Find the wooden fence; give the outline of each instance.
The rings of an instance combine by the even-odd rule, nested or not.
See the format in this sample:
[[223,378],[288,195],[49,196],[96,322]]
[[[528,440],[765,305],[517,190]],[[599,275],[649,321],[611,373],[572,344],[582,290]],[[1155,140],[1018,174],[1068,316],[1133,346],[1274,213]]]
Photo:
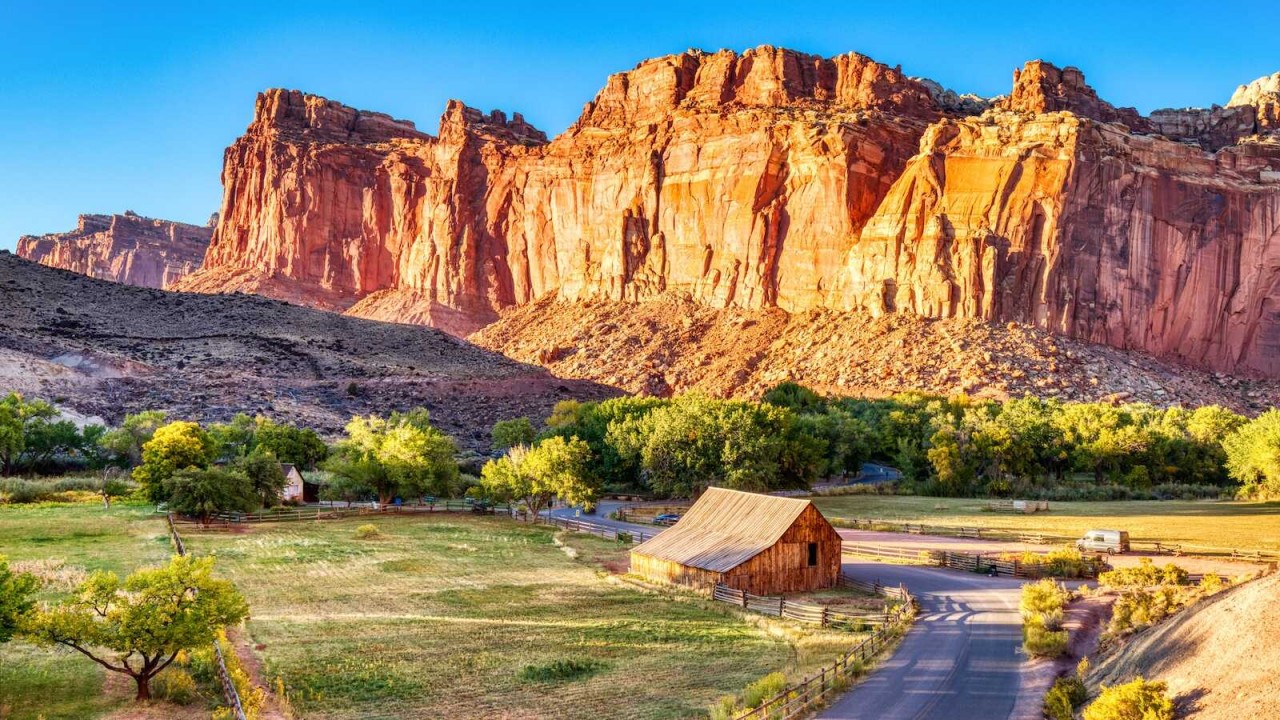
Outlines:
[[613,511],[617,520],[627,522],[636,522],[653,524],[656,516],[662,514],[670,514],[683,515],[691,505],[687,504],[634,504],[620,506]]
[[[219,641],[215,639],[213,643],[214,656],[216,660],[216,671],[222,688],[226,706],[232,711],[234,720],[247,720],[240,698],[228,671],[222,654]],[[180,556],[186,556],[185,545],[177,529],[173,513],[166,513],[171,539],[176,552]]]
[[758,706],[736,716],[735,720],[791,720],[804,717],[830,697],[846,688],[845,678],[860,672],[867,661],[873,658],[888,645],[895,633],[907,626],[915,616],[916,604],[905,587],[891,588],[846,578],[855,587],[881,587],[883,595],[904,600],[887,614],[886,621],[874,629],[871,634],[829,665],[823,667],[800,682],[789,686],[776,695],[766,699]]
[[[1005,557],[1003,553],[978,553],[956,552],[932,549],[918,550],[845,543],[842,550],[846,554],[873,557],[924,564],[972,572],[991,572],[997,575],[1028,578],[1037,578],[1051,575],[1051,564],[1036,562],[1028,563],[1021,557]],[[1082,560],[1081,577],[1094,578],[1108,567],[1101,557],[1084,556]]]
[[536,522],[560,527],[577,532],[582,532],[613,540],[626,539],[622,536],[629,537],[631,543],[638,544],[654,537],[658,533],[650,533],[637,530],[621,529],[571,518],[564,518],[552,516],[537,516]]
[[749,611],[823,626],[840,625],[859,629],[888,623],[892,613],[888,607],[882,612],[863,611],[853,612],[815,604],[798,602],[779,596],[759,596],[721,584],[716,584],[713,591],[714,599]]
[[[1044,545],[1073,545],[1080,537],[1002,529],[931,525],[870,518],[854,518],[840,523],[839,527],[889,532],[1014,542]],[[1131,540],[1132,551],[1165,555],[1182,555],[1231,558],[1263,562],[1280,562],[1280,551],[1252,550],[1140,540]]]
[[[279,508],[251,513],[218,512],[211,515],[210,524],[217,525],[248,524],[278,522],[333,520],[349,517],[373,515],[426,514],[441,512],[470,512],[484,514],[511,515],[512,509],[508,505],[482,506],[468,504],[461,500],[447,500],[423,505],[389,505],[385,506],[355,505],[349,507],[327,506],[307,506],[292,508]],[[178,522],[199,523],[198,518],[180,517]],[[161,505],[156,512],[167,512]]]

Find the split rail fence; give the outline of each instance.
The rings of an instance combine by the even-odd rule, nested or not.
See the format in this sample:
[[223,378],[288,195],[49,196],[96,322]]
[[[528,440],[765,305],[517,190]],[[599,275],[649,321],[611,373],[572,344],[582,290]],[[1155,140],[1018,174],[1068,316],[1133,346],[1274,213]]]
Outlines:
[[734,720],[793,720],[806,716],[815,708],[846,687],[849,676],[861,673],[867,662],[887,647],[894,635],[910,624],[916,613],[916,603],[905,587],[888,587],[875,583],[869,583],[842,576],[842,583],[863,589],[871,589],[888,598],[902,601],[887,613],[883,623],[875,627],[871,634],[829,665],[824,666],[801,681],[787,687],[778,694],[766,699],[758,706],[736,716]]
[[[1019,557],[1004,557],[1000,554],[970,553],[928,549],[924,550],[915,550],[848,543],[844,543],[841,550],[846,554],[882,558],[923,564],[978,573],[989,572],[999,575],[1027,578],[1037,578],[1052,575],[1050,563],[1026,563]],[[1080,578],[1094,578],[1108,567],[1101,557],[1086,557],[1082,558]]]
[[623,530],[600,524],[569,518],[564,518],[552,516],[538,516],[535,522],[559,527],[573,531],[585,533],[612,540],[628,540],[634,544],[639,544],[653,537],[658,533],[652,533],[636,530]]
[[887,606],[884,612],[843,610],[815,604],[798,602],[779,596],[759,596],[721,584],[716,584],[713,590],[713,599],[753,612],[795,620],[801,622],[826,626],[838,625],[860,630],[874,626],[882,626],[890,622],[894,611]]
[[[222,688],[226,706],[232,711],[234,720],[247,720],[240,698],[228,671],[224,660],[219,642],[215,639],[213,646],[213,651],[216,662],[216,671]],[[172,513],[166,513],[171,539],[176,552],[180,556],[186,556],[185,545],[179,533]]]

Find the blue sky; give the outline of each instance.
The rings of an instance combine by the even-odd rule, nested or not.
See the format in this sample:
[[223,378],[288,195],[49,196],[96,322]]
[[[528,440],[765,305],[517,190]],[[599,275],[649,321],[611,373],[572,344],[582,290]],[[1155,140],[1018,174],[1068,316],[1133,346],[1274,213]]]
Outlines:
[[1236,85],[1280,69],[1274,18],[1265,18],[1264,3],[1059,3],[869,3],[697,2],[600,2],[580,5],[554,2],[343,2],[93,3],[0,0],[0,248],[12,249],[19,234],[68,230],[80,212],[134,212],[202,224],[219,205],[222,150],[248,125],[256,92],[269,87],[292,87],[411,120],[432,133],[447,99],[455,97],[479,108],[518,111],[551,135],[565,129],[610,74],[650,57],[697,47],[710,50],[771,44],[826,55],[855,50],[964,92],[994,95],[1007,91],[1012,70],[1033,57],[1080,67],[1106,100],[1140,109],[1225,103]]

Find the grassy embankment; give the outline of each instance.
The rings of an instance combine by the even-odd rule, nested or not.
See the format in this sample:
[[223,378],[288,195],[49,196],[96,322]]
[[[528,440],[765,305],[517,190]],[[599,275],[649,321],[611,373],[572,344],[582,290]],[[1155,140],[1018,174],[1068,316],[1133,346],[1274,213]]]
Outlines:
[[986,500],[884,495],[851,495],[815,498],[815,503],[834,524],[855,519],[872,519],[957,527],[976,527],[1021,532],[1079,536],[1092,528],[1126,529],[1135,540],[1246,550],[1280,550],[1280,503],[1256,503],[1229,501],[1126,501],[1104,502],[1051,502],[1049,512],[1026,515],[985,511]]

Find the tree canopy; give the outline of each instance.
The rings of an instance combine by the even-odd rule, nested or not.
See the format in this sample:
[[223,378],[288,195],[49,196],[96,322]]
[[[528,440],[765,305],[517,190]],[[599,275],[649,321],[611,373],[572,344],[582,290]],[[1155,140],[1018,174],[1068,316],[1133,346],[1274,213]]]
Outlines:
[[506,501],[516,501],[523,504],[531,521],[557,497],[570,504],[594,504],[599,488],[588,469],[592,452],[586,442],[577,438],[566,439],[559,436],[545,438],[535,446],[517,445],[503,457],[489,462],[482,469],[481,486],[490,497]]
[[431,425],[428,412],[423,408],[404,413],[392,413],[387,419],[376,416],[355,417],[346,426],[347,438],[338,445],[325,467],[336,476],[359,488],[365,488],[384,505],[390,503],[395,497],[418,498],[425,496],[450,496],[454,491],[458,481],[457,447],[453,439]]
[[1227,468],[1232,478],[1241,483],[1246,494],[1262,498],[1280,497],[1280,409],[1272,409],[1253,420],[1241,425],[1223,440]]
[[16,573],[11,571],[5,556],[0,555],[0,644],[9,641],[19,626],[20,621],[34,608],[33,596],[38,588],[38,580],[28,573]]
[[196,423],[188,421],[175,421],[156,429],[151,439],[142,446],[142,464],[133,470],[133,478],[141,485],[147,496],[153,502],[163,502],[166,498],[164,483],[180,470],[207,468],[215,459],[217,447],[213,438]]
[[173,557],[167,566],[137,570],[122,581],[115,573],[96,571],[80,584],[69,599],[40,605],[23,624],[22,633],[39,644],[64,646],[80,653],[107,669],[131,676],[136,684],[138,701],[150,698],[149,681],[173,662],[179,652],[211,644],[218,630],[241,621],[248,615],[247,603],[231,582],[213,577],[214,558]]

